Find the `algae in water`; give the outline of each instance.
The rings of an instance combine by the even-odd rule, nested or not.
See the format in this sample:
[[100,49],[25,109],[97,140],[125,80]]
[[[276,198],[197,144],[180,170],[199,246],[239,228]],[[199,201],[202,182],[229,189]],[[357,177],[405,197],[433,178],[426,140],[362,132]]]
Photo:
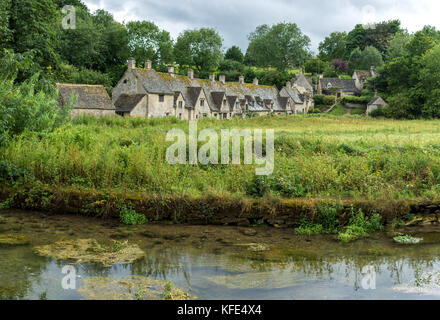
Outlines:
[[62,240],[48,245],[36,246],[34,249],[38,255],[54,258],[58,260],[72,260],[77,263],[84,262],[100,263],[106,266],[111,266],[115,264],[124,264],[131,263],[145,257],[145,252],[140,249],[138,245],[125,242],[115,242],[113,247],[100,245],[95,239],[80,239],[76,240]]

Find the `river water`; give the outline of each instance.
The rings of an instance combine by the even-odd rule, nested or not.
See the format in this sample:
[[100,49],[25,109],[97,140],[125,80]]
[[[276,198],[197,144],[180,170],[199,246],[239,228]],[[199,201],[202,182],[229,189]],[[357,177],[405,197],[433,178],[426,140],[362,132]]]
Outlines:
[[[425,240],[420,244],[411,246],[397,244],[385,233],[373,235],[368,239],[349,244],[341,244],[332,236],[295,236],[292,229],[278,229],[266,227],[250,228],[210,226],[181,226],[169,224],[149,224],[141,226],[123,226],[116,220],[69,216],[52,216],[47,214],[16,211],[0,211],[0,234],[20,234],[28,236],[31,244],[19,246],[0,246],[0,299],[86,299],[90,297],[81,290],[89,278],[100,279],[110,282],[136,276],[169,281],[198,299],[281,299],[285,300],[302,299],[440,299],[440,234],[433,231],[421,235]],[[146,254],[145,258],[129,264],[106,267],[96,263],[64,261],[36,255],[34,246],[50,244],[65,239],[95,239],[101,243],[111,243],[115,240],[137,244]],[[72,265],[76,273],[75,289],[63,289],[63,268],[67,265]],[[92,296],[99,299],[99,292]]]

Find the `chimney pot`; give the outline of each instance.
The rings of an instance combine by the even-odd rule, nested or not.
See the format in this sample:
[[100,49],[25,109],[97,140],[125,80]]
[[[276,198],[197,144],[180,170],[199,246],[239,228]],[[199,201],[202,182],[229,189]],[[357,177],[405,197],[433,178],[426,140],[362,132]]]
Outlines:
[[145,69],[148,69],[146,70],[152,69],[152,62],[151,60],[147,60],[145,63]]
[[254,85],[258,86],[259,82],[258,78],[254,78],[253,83]]
[[215,74],[210,74],[209,77],[210,81],[215,81]]
[[239,82],[240,84],[244,84],[244,76],[240,76],[239,78]]
[[194,71],[191,69],[189,69],[188,72],[188,78],[192,80],[193,78],[194,80]]
[[129,58],[128,61],[128,69],[135,69],[136,67],[136,62],[134,58]]
[[220,75],[219,78],[219,80],[222,84],[226,84],[225,75]]
[[289,90],[292,86],[290,81],[289,81],[286,82],[286,86]]

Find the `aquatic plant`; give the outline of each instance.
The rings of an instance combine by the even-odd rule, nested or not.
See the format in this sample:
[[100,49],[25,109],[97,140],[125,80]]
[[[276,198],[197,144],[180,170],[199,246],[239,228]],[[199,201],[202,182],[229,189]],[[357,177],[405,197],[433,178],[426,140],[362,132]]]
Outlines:
[[139,214],[134,210],[126,207],[127,206],[122,206],[118,209],[120,209],[120,219],[123,224],[130,225],[141,225],[147,223],[147,219],[145,215]]
[[417,244],[424,240],[422,239],[424,238],[418,238],[407,235],[403,235],[405,236],[397,236],[393,238],[394,241],[401,244]]

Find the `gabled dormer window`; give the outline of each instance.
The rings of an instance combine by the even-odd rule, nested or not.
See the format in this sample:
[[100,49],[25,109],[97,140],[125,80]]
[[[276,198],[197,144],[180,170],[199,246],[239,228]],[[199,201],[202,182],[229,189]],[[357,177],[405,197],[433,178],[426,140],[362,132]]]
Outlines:
[[203,107],[204,105],[205,100],[204,99],[200,99],[200,106]]

